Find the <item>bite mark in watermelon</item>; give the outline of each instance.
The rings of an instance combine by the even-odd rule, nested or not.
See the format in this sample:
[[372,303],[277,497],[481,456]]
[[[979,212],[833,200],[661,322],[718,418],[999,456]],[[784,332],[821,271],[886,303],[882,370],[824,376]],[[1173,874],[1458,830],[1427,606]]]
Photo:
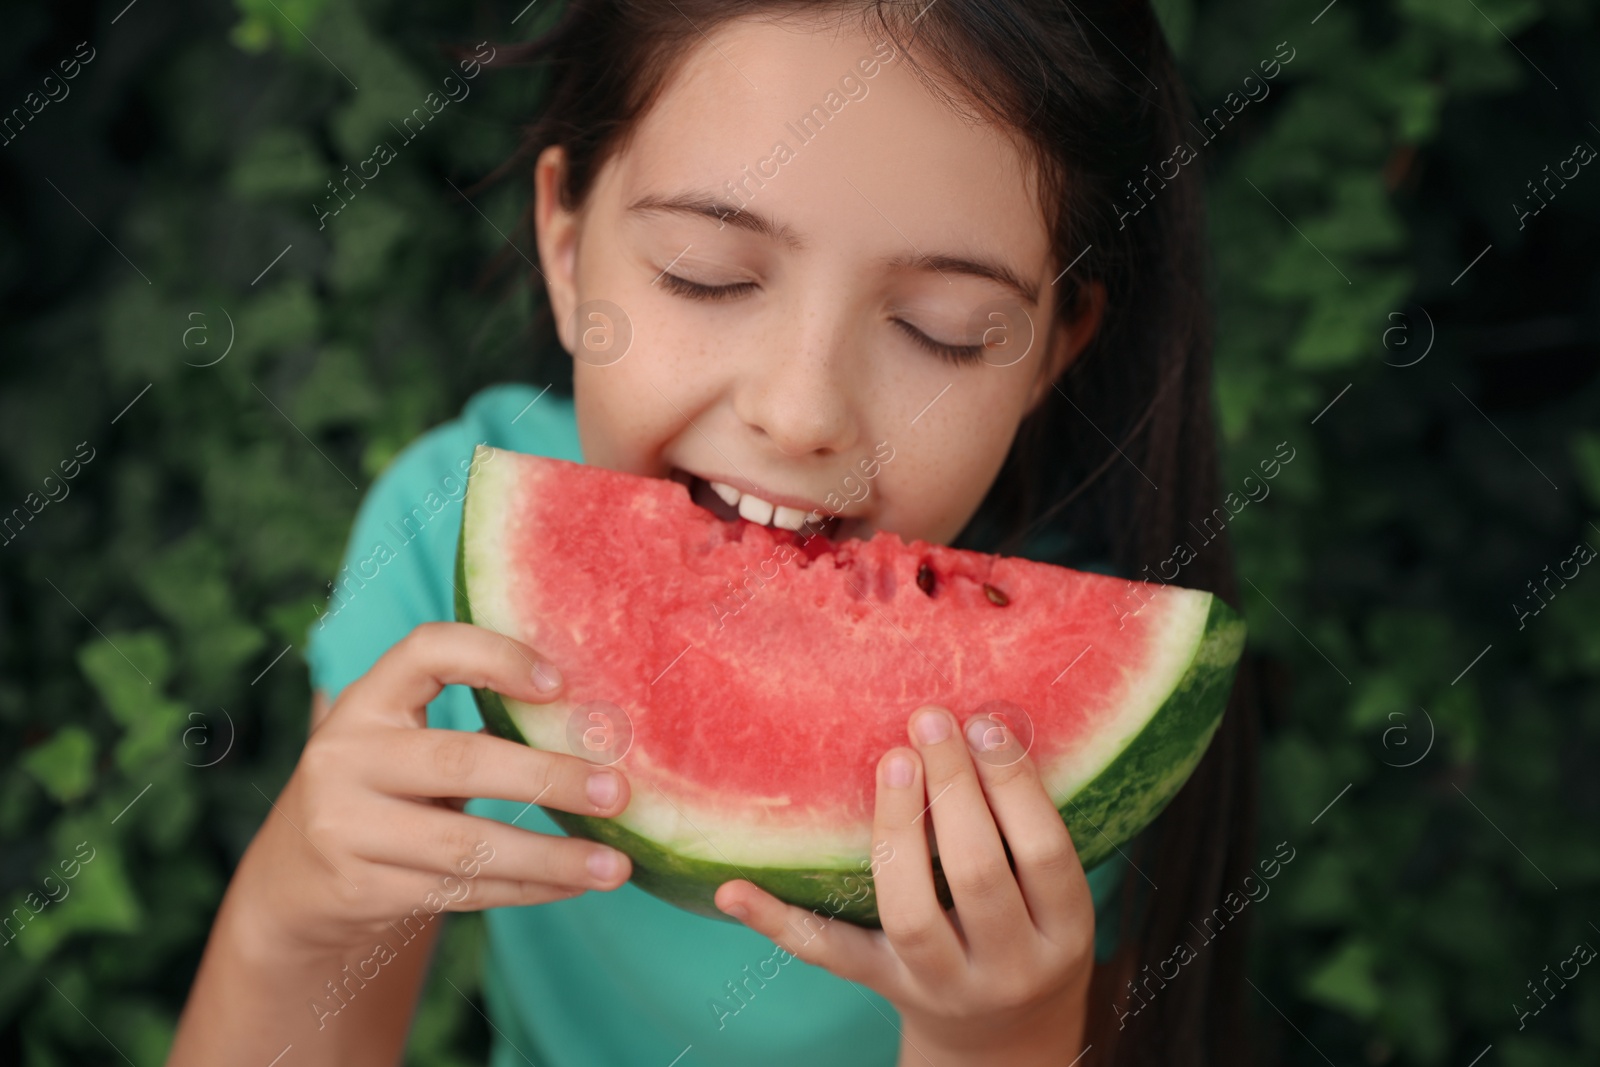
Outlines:
[[[726,921],[711,899],[722,882],[745,877],[786,901],[870,926],[877,923],[875,894],[858,889],[871,861],[875,768],[884,750],[905,744],[908,715],[927,703],[949,708],[960,721],[996,700],[1023,709],[1032,728],[1030,753],[1089,870],[1154,820],[1199,762],[1222,715],[1246,633],[1242,618],[1211,593],[1151,583],[1130,583],[1118,578],[899,538],[891,533],[840,542],[718,517],[695,503],[682,483],[480,447],[466,495],[457,564],[457,618],[518,638],[553,660],[567,681],[562,701],[534,706],[475,689],[486,727],[497,736],[618,765],[633,786],[629,808],[610,820],[545,809],[567,832],[606,843],[631,855],[635,884],[679,907]],[[597,700],[622,708],[632,738],[620,760],[571,744],[573,713]],[[748,594],[728,600],[735,580]],[[934,857],[941,898],[950,902]]]

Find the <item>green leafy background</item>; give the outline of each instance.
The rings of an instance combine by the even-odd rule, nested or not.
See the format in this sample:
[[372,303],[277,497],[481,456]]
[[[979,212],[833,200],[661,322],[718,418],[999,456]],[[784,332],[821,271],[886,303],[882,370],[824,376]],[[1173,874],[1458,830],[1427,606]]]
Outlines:
[[[14,107],[85,39],[97,52],[61,99],[1,148],[0,514],[8,514],[85,441],[95,457],[0,553],[0,906],[17,906],[85,840],[96,850],[71,887],[0,950],[0,1061],[46,1065],[113,1061],[108,1039],[137,1065],[161,1063],[228,873],[296,760],[309,708],[303,646],[362,492],[401,446],[494,380],[550,381],[559,370],[515,223],[528,193],[524,177],[476,192],[538,106],[542,77],[526,71],[480,77],[321,232],[311,205],[453,69],[439,45],[523,40],[553,17],[560,2],[458,4],[432,0],[237,0],[21,5],[7,9],[1,106]],[[1263,745],[1263,858],[1279,840],[1297,849],[1267,899],[1251,906],[1255,1019],[1270,1062],[1412,1064],[1568,1066],[1600,1062],[1600,974],[1586,969],[1519,1030],[1515,1005],[1582,940],[1600,946],[1600,575],[1588,568],[1521,629],[1511,605],[1583,540],[1600,548],[1600,173],[1588,166],[1519,229],[1528,183],[1600,136],[1600,18],[1585,0],[1339,0],[1335,4],[1165,0],[1158,5],[1201,110],[1210,110],[1286,41],[1295,58],[1201,155],[1209,186],[1219,326],[1217,385],[1229,489],[1286,440],[1297,458],[1234,523],[1253,638],[1272,661],[1274,708]],[[481,924],[452,917],[407,1051],[414,1064],[482,1063],[488,1040],[480,1016],[445,980],[477,998]]]

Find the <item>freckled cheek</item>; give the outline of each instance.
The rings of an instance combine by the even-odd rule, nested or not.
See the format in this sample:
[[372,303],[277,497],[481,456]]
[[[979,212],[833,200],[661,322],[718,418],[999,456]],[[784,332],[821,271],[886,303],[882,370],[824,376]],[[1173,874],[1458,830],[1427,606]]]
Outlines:
[[1012,447],[1021,418],[1020,404],[1013,408],[1014,398],[1008,396],[996,399],[963,427],[962,435],[951,439],[964,442],[960,457],[950,462],[969,498],[967,519],[976,511],[998,475]]
[[[614,287],[618,295],[613,298],[629,317],[632,333],[630,353],[618,366],[632,363],[631,374],[648,374],[665,391],[668,382],[680,382],[682,388],[692,388],[698,379],[726,369],[739,352],[761,349],[750,334],[745,315],[725,313],[718,304],[703,304],[677,296],[652,283],[648,266],[617,262],[618,277],[625,283]],[[656,396],[647,384],[639,383],[646,394]]]
[[669,406],[650,386],[650,379],[633,368],[634,373],[627,373],[629,360],[639,354],[631,351],[628,358],[613,366],[593,367],[574,363],[574,399],[584,457],[589,464],[644,474],[652,473],[649,457],[653,450],[652,443],[661,436],[662,415],[657,409]]
[[662,475],[660,452],[687,429],[686,418],[701,420],[727,377],[726,360],[717,355],[714,339],[697,336],[702,331],[682,329],[679,323],[660,321],[647,310],[642,321],[637,318],[633,341],[626,355],[614,364],[596,367],[577,360],[573,363],[575,405],[585,460],[591,464],[653,476]]
[[878,525],[899,532],[904,539],[920,538],[935,543],[949,543],[967,523],[986,495],[998,462],[991,464],[984,449],[953,447],[948,442],[960,439],[954,436],[936,445],[910,439],[897,449],[894,461],[886,466],[876,482],[883,506]]

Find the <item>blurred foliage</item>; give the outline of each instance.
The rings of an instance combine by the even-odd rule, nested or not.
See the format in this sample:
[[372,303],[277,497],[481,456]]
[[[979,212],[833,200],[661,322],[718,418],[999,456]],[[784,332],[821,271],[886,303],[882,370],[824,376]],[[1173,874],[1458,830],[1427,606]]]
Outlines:
[[[472,185],[509,157],[541,91],[537,72],[481,76],[321,229],[314,205],[455,67],[440,45],[526,40],[559,6],[410,0],[235,0],[235,4],[19,5],[8,11],[2,106],[16,106],[84,40],[96,55],[0,152],[6,324],[0,347],[0,514],[56,494],[0,551],[1,904],[20,907],[85,846],[94,854],[0,953],[0,1063],[112,1062],[108,1040],[139,1065],[162,1061],[227,876],[292,767],[305,731],[309,690],[301,650],[362,492],[400,447],[490,381],[560,379],[517,220],[528,193],[525,175],[478,193]],[[1600,945],[1600,787],[1585,767],[1600,754],[1600,578],[1587,569],[1520,627],[1513,607],[1583,539],[1600,548],[1600,177],[1586,169],[1521,228],[1533,182],[1600,133],[1598,13],[1584,0],[1345,0],[1288,7],[1259,0],[1158,2],[1202,113],[1216,107],[1285,42],[1295,57],[1201,154],[1209,176],[1218,317],[1217,392],[1230,487],[1285,440],[1298,452],[1265,501],[1234,522],[1253,636],[1278,662],[1282,714],[1265,725],[1263,842],[1290,841],[1299,856],[1254,912],[1259,1025],[1271,1063],[1464,1064],[1492,1044],[1487,1064],[1592,1065],[1600,1054],[1600,978],[1585,972],[1520,1029],[1514,1005],[1581,940]],[[480,1017],[444,980],[477,997],[481,924],[465,915],[451,920],[409,1044],[417,1065],[481,1063],[488,1040]]]

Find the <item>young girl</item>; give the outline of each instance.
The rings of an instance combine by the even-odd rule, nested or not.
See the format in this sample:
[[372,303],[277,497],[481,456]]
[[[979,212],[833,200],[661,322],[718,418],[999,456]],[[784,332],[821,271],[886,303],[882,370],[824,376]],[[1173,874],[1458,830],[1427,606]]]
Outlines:
[[[494,386],[403,452],[363,502],[329,610],[311,631],[312,731],[298,766],[241,862],[218,915],[177,1036],[171,1063],[395,1063],[444,910],[489,909],[486,993],[495,1065],[894,1064],[1239,1063],[1243,933],[1219,938],[1169,982],[1130,984],[1243,876],[1251,860],[1253,721],[1237,698],[1202,765],[1153,829],[1087,877],[1029,759],[1003,767],[975,758],[949,709],[918,708],[878,768],[874,833],[895,855],[876,872],[882,932],[815,920],[739,880],[718,889],[727,925],[682,912],[630,885],[627,857],[559,833],[542,808],[614,817],[630,803],[625,772],[487,737],[465,685],[486,686],[535,704],[561,695],[561,665],[492,633],[452,622],[453,562],[463,480],[476,442],[687,482],[700,502],[737,490],[745,519],[791,526],[811,509],[839,513],[825,536],[898,535],[1133,575],[1166,552],[1217,497],[1199,193],[1191,171],[1164,181],[1149,169],[1184,139],[1185,94],[1154,16],[1143,0],[963,0],[824,4],[766,0],[575,0],[553,33],[498,60],[550,65],[549,107],[529,135],[539,269],[571,372],[571,389]],[[1186,566],[1179,583],[1234,598],[1229,549],[1220,538]],[[886,442],[893,452],[862,499],[827,507],[842,476]],[[933,896],[929,823],[956,902],[947,913]]]

